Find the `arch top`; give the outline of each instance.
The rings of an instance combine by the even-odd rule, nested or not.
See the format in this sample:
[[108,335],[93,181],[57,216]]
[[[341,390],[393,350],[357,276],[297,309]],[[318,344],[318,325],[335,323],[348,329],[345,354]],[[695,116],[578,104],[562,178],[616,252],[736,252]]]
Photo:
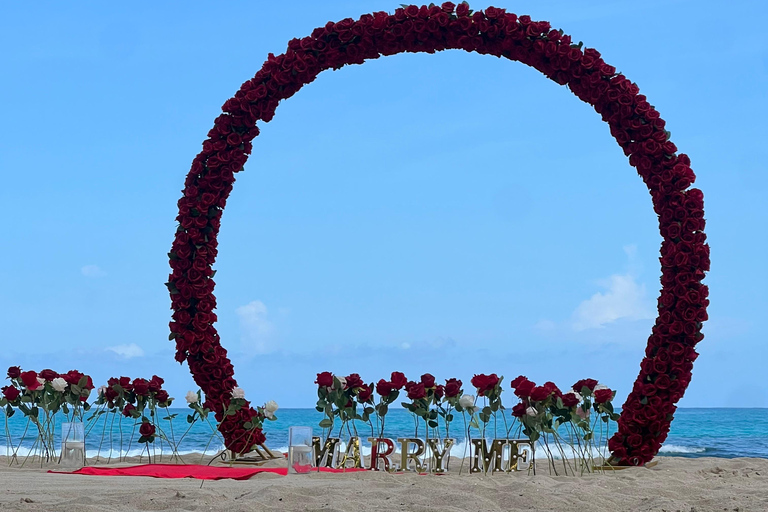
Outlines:
[[467,4],[444,3],[439,6],[412,5],[396,9],[394,13],[377,12],[326,24],[306,37],[289,41],[287,52],[277,56],[270,54],[260,70],[225,102],[187,176],[177,218],[179,224],[169,256],[172,270],[168,283],[173,311],[170,339],[176,340],[176,361],[187,362],[194,379],[206,394],[206,406],[214,411],[228,449],[242,453],[265,439],[255,420],[260,413],[246,404],[232,414],[226,414],[236,385],[233,366],[214,326],[216,321],[213,273],[221,214],[234,184],[234,174],[241,171],[252,149],[252,140],[259,134],[258,121],[270,122],[280,101],[289,98],[321,72],[389,55],[458,49],[501,57],[529,65],[594,107],[650,191],[663,241],[661,245],[662,289],[659,298],[658,314],[637,379],[622,409],[618,432],[608,442],[615,461],[625,464],[643,465],[655,456],[668,433],[676,402],[682,397],[689,382],[703,323],[707,318],[708,288],[701,282],[709,268],[709,249],[704,231],[703,193],[690,187],[695,179],[688,156],[678,153],[665,128],[665,122],[633,83],[604,61],[597,50],[573,44],[570,36],[544,22],[491,7],[473,12]]

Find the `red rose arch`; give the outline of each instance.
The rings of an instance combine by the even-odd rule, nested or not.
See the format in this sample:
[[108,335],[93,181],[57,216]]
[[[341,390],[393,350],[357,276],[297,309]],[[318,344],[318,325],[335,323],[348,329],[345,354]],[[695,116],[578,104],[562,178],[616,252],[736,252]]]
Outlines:
[[617,433],[608,442],[615,461],[636,466],[653,459],[667,435],[676,406],[690,381],[696,345],[702,339],[701,326],[707,318],[708,288],[701,282],[710,266],[709,247],[705,242],[702,191],[690,187],[695,178],[688,157],[671,142],[663,120],[636,85],[603,61],[598,51],[572,44],[571,37],[545,23],[489,6],[485,11],[471,11],[468,5],[447,2],[439,6],[411,6],[397,9],[393,15],[383,12],[363,15],[357,22],[350,18],[315,29],[309,37],[290,40],[286,53],[276,56],[270,54],[261,69],[225,102],[186,179],[177,219],[179,224],[169,257],[173,271],[168,282],[174,312],[170,338],[177,342],[176,361],[187,361],[194,379],[206,394],[207,404],[214,412],[228,449],[241,453],[265,438],[262,432],[249,421],[258,414],[250,405],[226,415],[235,381],[234,369],[214,327],[216,303],[213,278],[221,216],[238,171],[242,171],[258,132],[257,121],[270,122],[280,101],[290,97],[322,71],[402,52],[428,52],[457,49],[502,57],[534,67],[556,83],[567,86],[579,99],[592,105],[610,127],[610,131],[648,187],[663,239],[661,246],[662,289],[658,301],[658,318],[653,326],[639,375],[623,407]]

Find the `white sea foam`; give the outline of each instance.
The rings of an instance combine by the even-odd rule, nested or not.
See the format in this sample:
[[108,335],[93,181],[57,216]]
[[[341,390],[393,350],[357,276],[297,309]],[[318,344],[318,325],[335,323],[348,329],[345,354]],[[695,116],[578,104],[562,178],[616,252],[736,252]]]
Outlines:
[[678,445],[670,444],[665,444],[660,448],[659,453],[685,453],[689,454],[698,453],[704,453],[707,449],[703,447],[695,447]]

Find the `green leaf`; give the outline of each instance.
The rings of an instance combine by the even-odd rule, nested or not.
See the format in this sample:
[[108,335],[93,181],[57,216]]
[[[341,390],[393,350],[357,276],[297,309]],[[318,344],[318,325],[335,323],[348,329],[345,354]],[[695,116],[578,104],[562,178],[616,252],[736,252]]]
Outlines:
[[431,428],[437,428],[438,424],[438,422],[433,420],[429,420],[431,421],[428,421],[428,426]]
[[192,415],[187,415],[187,423],[192,424],[195,420],[194,416]]
[[446,422],[450,422],[453,421],[454,417],[453,414],[448,413],[445,417]]
[[319,422],[319,426],[322,428],[330,428],[333,424],[332,420],[325,418]]
[[377,411],[380,416],[383,416],[387,414],[388,410],[388,405],[385,403],[384,403],[379,406],[378,411]]

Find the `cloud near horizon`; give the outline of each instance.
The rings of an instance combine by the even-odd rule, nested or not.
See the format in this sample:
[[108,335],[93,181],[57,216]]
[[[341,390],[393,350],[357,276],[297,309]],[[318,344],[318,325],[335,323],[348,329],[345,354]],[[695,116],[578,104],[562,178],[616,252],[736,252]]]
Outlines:
[[266,306],[262,301],[256,300],[246,305],[239,307],[235,310],[240,322],[241,340],[241,344],[244,351],[249,354],[254,355],[269,353],[274,351],[273,342],[274,326],[268,318],[268,311]]
[[139,357],[143,357],[144,353],[143,349],[133,342],[129,344],[125,344],[108,347],[107,346],[106,350],[113,352],[122,358],[129,359]]
[[635,256],[637,248],[633,245],[623,247],[628,257],[630,270],[624,274],[614,274],[597,282],[607,291],[595,293],[588,299],[581,302],[574,312],[572,326],[575,331],[604,328],[607,324],[620,320],[643,320],[655,318],[655,314],[650,300],[647,296],[645,285],[637,282],[637,272]]

